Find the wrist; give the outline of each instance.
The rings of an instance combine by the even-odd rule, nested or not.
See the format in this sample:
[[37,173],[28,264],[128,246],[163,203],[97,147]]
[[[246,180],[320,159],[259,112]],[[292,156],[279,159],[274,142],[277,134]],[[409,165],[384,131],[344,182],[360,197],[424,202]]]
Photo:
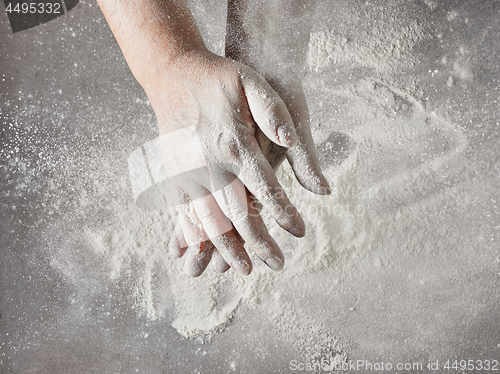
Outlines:
[[150,70],[143,75],[143,79],[139,81],[148,97],[152,107],[156,114],[159,123],[165,123],[159,117],[165,112],[169,112],[170,105],[175,105],[180,100],[189,101],[189,91],[197,89],[194,87],[198,82],[202,74],[208,75],[207,67],[215,64],[214,59],[216,57],[221,58],[215,55],[203,46],[203,48],[195,48],[178,51],[178,53],[158,57],[153,66],[144,70]]
[[97,0],[106,19],[116,39],[131,70],[137,80],[144,88],[163,74],[168,65],[178,57],[188,51],[197,49],[202,50],[206,48],[192,16],[184,0],[144,0],[139,2],[131,0]]
[[212,53],[202,44],[197,45],[186,45],[171,47],[167,50],[158,45],[148,56],[139,56],[138,59],[137,69],[131,69],[136,79],[143,88],[148,96],[152,95],[156,95],[168,89],[183,79],[182,75],[193,69],[195,62],[194,56],[202,56]]

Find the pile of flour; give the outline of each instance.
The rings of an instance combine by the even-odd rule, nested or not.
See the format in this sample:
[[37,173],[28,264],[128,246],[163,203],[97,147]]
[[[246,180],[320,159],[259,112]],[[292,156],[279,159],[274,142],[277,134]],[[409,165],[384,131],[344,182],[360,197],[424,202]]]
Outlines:
[[315,70],[334,64],[356,63],[362,66],[376,69],[380,71],[386,71],[398,67],[412,65],[418,62],[412,54],[412,50],[415,45],[426,37],[425,27],[414,21],[409,24],[398,18],[394,18],[384,23],[377,23],[368,29],[357,32],[354,38],[332,30],[312,32],[310,37],[307,61],[310,69]]
[[[306,279],[333,287],[354,274],[390,266],[394,263],[393,250],[374,250],[376,243],[398,232],[404,222],[411,222],[432,209],[439,209],[441,196],[428,193],[461,172],[459,160],[468,143],[460,129],[446,119],[427,112],[415,97],[404,91],[378,80],[362,79],[356,83],[334,88],[324,88],[324,95],[348,108],[341,115],[345,128],[327,123],[315,123],[313,127],[325,174],[333,188],[331,196],[318,196],[308,192],[298,185],[290,168],[284,164],[278,172],[279,180],[303,216],[309,231],[304,239],[296,239],[277,226],[264,211],[264,218],[271,234],[283,249],[286,260],[284,271],[274,273],[251,252],[255,270],[245,278],[232,271],[220,275],[208,268],[199,278],[190,278],[182,272],[183,260],[170,258],[166,247],[175,222],[166,212],[141,210],[131,203],[126,206],[111,203],[109,208],[118,219],[109,225],[87,226],[84,231],[86,250],[70,255],[64,249],[52,264],[79,283],[85,276],[81,274],[75,279],[75,269],[86,263],[98,264],[99,274],[105,274],[110,280],[131,279],[130,298],[139,314],[153,320],[170,317],[172,326],[183,336],[204,341],[223,331],[242,305],[253,309],[260,315],[267,316],[270,325],[310,360],[321,358],[336,362],[345,361],[345,352],[337,340],[321,322],[296,310],[289,295],[290,284]],[[410,49],[425,36],[423,28],[416,23],[405,25],[397,22],[375,30],[369,35],[352,40],[330,31],[311,33],[308,62],[311,69],[319,69],[335,63],[353,62],[365,67],[387,70],[402,64],[410,65],[415,62]],[[315,278],[323,270],[335,275],[331,279]]]
[[[312,194],[298,185],[290,168],[285,164],[278,172],[279,179],[302,214],[309,231],[304,239],[293,238],[264,215],[270,233],[284,249],[286,264],[283,272],[275,273],[251,253],[255,266],[253,272],[245,278],[232,271],[220,275],[209,268],[198,278],[190,278],[182,272],[183,260],[168,256],[167,244],[175,222],[166,212],[142,210],[132,205],[115,207],[119,221],[111,227],[87,228],[85,232],[88,250],[85,261],[89,262],[89,256],[98,258],[102,272],[112,279],[133,277],[134,290],[130,296],[138,312],[150,319],[171,318],[172,326],[183,336],[204,341],[221,332],[238,312],[238,307],[244,304],[269,319],[270,324],[310,359],[318,357],[342,360],[346,357],[339,343],[320,322],[295,310],[287,290],[298,280],[307,278],[311,282],[329,282],[333,285],[354,274],[393,265],[392,251],[372,250],[377,242],[401,229],[401,225],[423,217],[432,209],[439,209],[441,196],[428,193],[461,172],[460,158],[468,143],[461,130],[445,119],[426,111],[420,103],[410,95],[381,81],[366,79],[328,93],[337,100],[347,102],[350,109],[346,123],[351,123],[349,132],[340,133],[330,130],[315,130],[325,174],[333,187],[332,195],[326,197]],[[313,275],[325,270],[336,275],[331,280],[317,279]],[[446,144],[434,148],[431,144]]]
[[[319,282],[328,290],[355,274],[392,266],[395,262],[393,248],[380,249],[376,244],[392,236],[396,238],[403,225],[409,225],[434,210],[439,210],[446,196],[431,193],[462,172],[460,160],[468,142],[459,128],[448,120],[426,111],[419,101],[409,93],[382,81],[367,78],[339,87],[323,87],[317,94],[339,103],[346,109],[337,115],[344,127],[331,123],[312,123],[325,175],[334,189],[330,196],[318,196],[308,192],[298,185],[289,166],[284,164],[278,172],[279,180],[303,216],[308,230],[306,238],[296,239],[280,228],[264,213],[264,218],[272,235],[284,251],[286,262],[284,270],[278,273],[273,272],[251,253],[255,268],[249,276],[243,277],[231,270],[221,275],[208,268],[199,278],[189,278],[183,271],[183,260],[170,258],[167,247],[175,222],[167,212],[142,210],[131,203],[124,205],[108,200],[108,210],[117,219],[109,223],[84,224],[83,243],[77,251],[59,246],[59,252],[53,254],[52,264],[76,284],[85,284],[90,274],[85,270],[89,263],[95,267],[94,276],[113,281],[130,280],[129,297],[138,313],[151,320],[169,318],[173,327],[185,337],[205,341],[223,330],[238,313],[238,308],[244,305],[267,317],[271,326],[310,360],[327,358],[331,363],[346,360],[345,352],[337,340],[321,322],[294,309],[290,287],[308,281],[312,287]],[[403,24],[397,20],[354,40],[332,31],[315,32],[311,34],[308,62],[311,69],[316,70],[332,64],[353,63],[380,71],[415,63],[411,50],[416,43],[425,37],[424,29],[417,23]],[[325,271],[332,277],[326,279],[320,275]],[[121,180],[123,188],[127,188],[124,176]]]
[[[198,278],[190,278],[182,272],[183,260],[170,258],[167,247],[174,222],[166,212],[142,210],[134,206],[131,196],[128,204],[122,204],[112,196],[110,183],[128,192],[126,173],[108,178],[80,178],[76,191],[80,198],[68,199],[70,214],[79,224],[65,224],[65,217],[46,230],[51,236],[47,241],[52,267],[61,272],[77,289],[94,288],[105,282],[127,283],[127,295],[138,313],[151,320],[168,318],[175,329],[184,336],[204,341],[224,330],[243,305],[266,317],[276,332],[311,360],[318,357],[339,361],[345,359],[345,353],[336,338],[322,322],[294,308],[293,292],[303,286],[314,287],[320,284],[327,290],[333,290],[355,274],[378,271],[398,262],[394,254],[399,246],[437,242],[420,237],[426,231],[420,231],[403,241],[400,234],[407,226],[426,221],[431,213],[446,214],[446,201],[450,198],[441,187],[456,179],[465,179],[462,158],[468,142],[460,128],[447,119],[426,111],[416,98],[400,89],[378,80],[363,79],[341,87],[324,87],[317,93],[343,105],[344,111],[337,114],[336,131],[330,123],[312,123],[326,177],[333,187],[332,196],[315,196],[298,185],[289,167],[285,164],[279,171],[278,178],[305,219],[308,231],[305,238],[296,240],[265,216],[271,234],[283,248],[286,260],[285,269],[279,273],[273,272],[252,254],[255,265],[254,271],[246,278],[231,271],[221,275],[209,269]],[[67,198],[58,194],[75,168],[81,163],[93,160],[94,164],[84,166],[88,170],[114,170],[103,163],[106,155],[99,156],[98,150],[87,150],[88,157],[77,154],[66,154],[62,157],[40,156],[39,163],[60,160],[52,166],[60,171],[40,185],[30,183],[29,170],[37,170],[36,166],[25,163],[20,155],[13,156],[9,165],[13,173],[26,175],[18,183],[20,191],[42,191],[56,204],[38,207],[48,214]],[[95,196],[101,196],[108,213],[113,219],[95,217],[84,187],[88,183],[93,183],[88,189]],[[67,233],[67,227],[81,227],[80,231]],[[389,240],[390,246],[376,246]],[[435,249],[423,247],[419,251],[431,251]],[[439,240],[454,241],[452,237]]]

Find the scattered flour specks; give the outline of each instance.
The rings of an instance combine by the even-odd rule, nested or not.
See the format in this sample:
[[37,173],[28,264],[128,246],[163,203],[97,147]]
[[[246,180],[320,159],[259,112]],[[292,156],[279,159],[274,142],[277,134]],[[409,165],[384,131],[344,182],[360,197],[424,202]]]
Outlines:
[[[306,191],[295,182],[290,168],[284,165],[278,174],[291,199],[302,213],[308,227],[306,239],[295,239],[271,221],[269,216],[263,216],[271,234],[283,248],[286,259],[285,270],[274,273],[251,254],[255,265],[252,273],[245,278],[232,271],[220,275],[208,268],[199,278],[191,278],[183,273],[183,261],[168,256],[167,244],[175,222],[168,213],[142,210],[132,205],[111,207],[119,219],[108,225],[89,226],[84,230],[86,249],[75,251],[64,245],[53,264],[77,282],[89,276],[75,271],[84,263],[94,263],[99,274],[107,274],[109,281],[131,280],[130,297],[138,312],[150,319],[170,318],[173,327],[183,336],[205,341],[223,330],[238,313],[238,307],[244,304],[267,318],[276,331],[311,360],[321,357],[336,363],[346,359],[341,345],[322,322],[296,311],[286,291],[295,280],[308,275],[311,282],[320,281],[313,276],[324,270],[335,273],[335,279],[321,279],[325,287],[335,288],[339,281],[359,272],[377,271],[392,264],[401,246],[414,247],[420,240],[416,237],[377,247],[377,243],[388,240],[409,225],[428,220],[430,213],[442,214],[452,196],[439,192],[443,183],[462,173],[459,160],[467,145],[467,140],[460,129],[445,119],[426,111],[422,105],[409,94],[379,81],[366,79],[329,93],[348,102],[349,114],[357,125],[352,127],[348,135],[352,140],[341,163],[335,161],[338,149],[331,141],[336,133],[328,126],[319,146],[324,152],[322,156],[327,165],[324,172],[334,188],[331,196],[318,196]],[[416,246],[415,250],[424,251],[435,249]]]
[[398,22],[392,22],[374,25],[371,30],[358,33],[355,37],[351,38],[333,31],[320,31],[311,33],[307,58],[309,68],[314,70],[334,64],[356,63],[364,67],[374,68],[381,71],[385,71],[401,65],[412,65],[417,62],[415,56],[410,53],[418,41],[425,39],[426,35],[423,27],[415,21],[410,24],[402,24]]

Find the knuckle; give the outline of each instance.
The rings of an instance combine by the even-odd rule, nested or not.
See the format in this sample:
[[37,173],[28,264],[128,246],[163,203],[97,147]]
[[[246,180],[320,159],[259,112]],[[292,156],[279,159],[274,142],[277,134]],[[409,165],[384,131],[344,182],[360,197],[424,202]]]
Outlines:
[[280,206],[280,201],[286,201],[287,197],[282,187],[281,186],[273,187],[267,185],[263,185],[258,187],[256,192],[256,196],[265,203]]
[[267,118],[271,118],[276,111],[278,107],[279,103],[278,103],[274,100],[271,99],[270,101],[269,99],[265,102],[263,110],[264,109],[263,113]]
[[197,212],[198,217],[204,227],[215,225],[217,224],[218,217],[216,213],[212,210],[207,209],[203,209],[198,211]]
[[235,131],[227,131],[222,133],[219,136],[217,140],[217,146],[223,158],[228,160],[232,163],[237,165],[241,165],[243,160],[246,147],[244,141],[243,137],[238,135]]
[[231,159],[239,157],[239,143],[235,136],[230,135],[229,132],[222,132],[217,139],[217,146],[224,156],[231,158]]
[[243,224],[247,223],[249,216],[248,211],[243,209],[238,209],[228,212],[227,215],[228,217],[234,225],[235,226],[240,226]]

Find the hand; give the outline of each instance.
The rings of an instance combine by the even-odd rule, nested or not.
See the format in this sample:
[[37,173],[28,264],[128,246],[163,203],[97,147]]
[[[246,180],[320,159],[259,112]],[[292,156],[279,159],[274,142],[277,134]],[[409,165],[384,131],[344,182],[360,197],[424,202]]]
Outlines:
[[[264,261],[275,270],[281,270],[284,260],[281,251],[266,229],[253,196],[273,215],[279,225],[297,237],[305,235],[304,222],[278,182],[271,166],[261,151],[256,138],[257,127],[276,144],[287,147],[297,144],[298,137],[286,106],[278,95],[260,75],[246,66],[235,61],[217,56],[205,50],[196,50],[183,54],[169,64],[161,79],[147,84],[147,91],[158,119],[160,134],[160,147],[166,167],[170,174],[176,213],[179,218],[179,227],[171,243],[171,249],[175,255],[181,256],[188,251],[187,270],[192,275],[198,275],[208,263],[214,245],[224,260],[243,275],[251,272],[251,261],[239,237]],[[219,269],[228,268],[220,260],[216,265]]]
[[309,191],[319,194],[330,194],[329,186],[321,171],[309,125],[309,116],[306,99],[302,87],[302,81],[305,71],[310,32],[312,24],[311,16],[316,0],[291,0],[285,1],[251,0],[229,0],[225,47],[226,56],[243,63],[261,74],[284,101],[293,120],[298,137],[298,144],[287,151],[287,158],[300,184]]
[[[190,246],[185,264],[190,275],[199,275],[207,265],[212,251],[216,269],[222,271],[228,268],[228,263],[245,275],[251,271],[250,260],[242,245],[244,241],[272,268],[278,270],[283,267],[283,257],[278,246],[269,235],[259,214],[259,203],[269,209],[281,226],[296,236],[304,236],[304,222],[278,183],[271,167],[259,148],[268,149],[260,139],[270,139],[278,145],[288,147],[298,143],[296,155],[290,154],[289,159],[299,180],[307,188],[318,193],[328,193],[328,187],[314,159],[314,150],[305,111],[290,107],[301,95],[287,97],[287,104],[297,122],[297,132],[285,104],[262,77],[246,65],[211,54],[206,48],[192,16],[184,0],[152,0],[124,3],[119,0],[97,0],[132,72],[147,94],[158,118],[164,157],[173,182],[175,212],[180,222],[172,239],[171,247],[176,255],[182,256]],[[301,2],[297,2],[298,6],[284,6],[282,10],[269,12],[262,6],[254,7],[280,22],[266,22],[274,27],[262,31],[288,53],[277,53],[286,61],[297,60],[288,56],[303,56],[293,45],[305,45],[292,37],[291,49],[286,38],[282,44],[276,32],[286,29],[286,36],[297,28],[302,36],[307,34],[300,25],[300,13],[309,9]],[[230,14],[240,7],[239,1],[229,1]],[[238,38],[241,47],[247,44],[244,38]],[[240,24],[236,16],[229,24]],[[237,55],[233,55],[234,60],[241,60]],[[270,44],[258,42],[256,46]],[[293,64],[300,65],[300,58]],[[253,35],[260,41],[261,35]]]

